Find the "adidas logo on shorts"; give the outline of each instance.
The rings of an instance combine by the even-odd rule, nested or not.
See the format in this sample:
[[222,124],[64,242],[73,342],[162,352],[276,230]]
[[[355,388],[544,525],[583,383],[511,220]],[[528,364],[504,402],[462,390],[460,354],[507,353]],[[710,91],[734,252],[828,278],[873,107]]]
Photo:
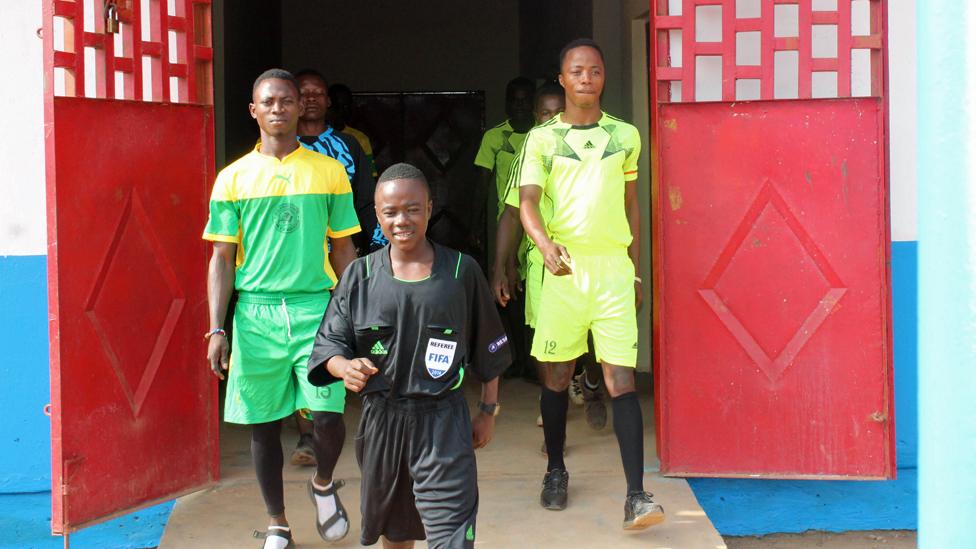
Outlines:
[[372,346],[370,353],[374,355],[388,355],[388,350],[383,346],[382,342],[378,341]]

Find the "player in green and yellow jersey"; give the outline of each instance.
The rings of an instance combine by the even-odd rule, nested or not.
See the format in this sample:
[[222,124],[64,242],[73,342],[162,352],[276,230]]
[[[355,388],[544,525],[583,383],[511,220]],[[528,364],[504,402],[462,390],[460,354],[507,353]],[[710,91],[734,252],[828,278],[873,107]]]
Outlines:
[[[303,110],[297,82],[289,72],[272,68],[258,77],[252,89],[251,114],[260,126],[261,140],[257,148],[220,171],[213,188],[204,238],[215,243],[208,278],[210,324],[208,358],[215,376],[228,379],[224,421],[252,425],[251,449],[259,484],[271,521],[265,539],[264,549],[283,549],[294,546],[284,510],[282,473],[281,420],[306,407],[313,412],[313,439],[318,471],[308,484],[316,510],[316,527],[321,537],[329,542],[343,538],[350,526],[331,477],[346,435],[343,420],[345,393],[342,382],[318,388],[307,381],[307,363],[315,337],[338,276],[357,255],[350,236],[360,231],[349,180],[341,162],[299,146],[296,129]],[[233,353],[230,357],[224,324],[231,294],[236,289],[239,295],[233,318]]]
[[[637,354],[636,308],[640,302],[638,242],[640,226],[636,181],[641,139],[636,128],[601,111],[600,101],[606,75],[602,52],[594,41],[583,39],[571,42],[561,51],[559,81],[566,93],[565,112],[529,132],[512,177],[520,192],[520,217],[526,232],[540,250],[545,265],[532,354],[547,370],[540,400],[549,461],[540,499],[544,508],[558,510],[566,508],[569,478],[563,458],[569,387],[576,359],[587,350],[587,333],[592,331],[595,353],[602,365],[606,387],[612,399],[614,430],[619,444],[627,484],[624,529],[640,529],[662,522],[664,511],[643,488],[643,422],[634,379]],[[551,205],[551,217],[544,220],[540,212],[540,202]]]

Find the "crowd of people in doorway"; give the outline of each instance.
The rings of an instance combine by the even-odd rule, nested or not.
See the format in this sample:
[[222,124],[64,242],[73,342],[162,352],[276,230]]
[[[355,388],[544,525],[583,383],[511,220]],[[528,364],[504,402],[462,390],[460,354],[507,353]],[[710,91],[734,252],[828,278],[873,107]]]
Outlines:
[[[209,313],[208,362],[216,377],[227,380],[224,421],[251,426],[251,454],[271,524],[261,534],[264,549],[295,547],[284,505],[282,423],[294,415],[301,434],[291,462],[316,467],[307,484],[318,533],[325,542],[343,540],[352,525],[338,494],[343,482],[333,477],[346,434],[343,418],[347,390],[363,396],[362,415],[355,439],[356,458],[362,471],[360,543],[398,549],[425,539],[431,548],[472,548],[477,536],[478,485],[474,451],[492,441],[499,405],[499,379],[506,371],[541,381],[539,422],[548,461],[539,500],[543,508],[562,511],[568,504],[569,475],[564,457],[569,400],[584,404],[588,425],[599,430],[608,422],[603,390],[608,394],[626,481],[623,528],[640,530],[664,521],[664,509],[644,489],[644,431],[635,385],[640,298],[637,163],[641,145],[637,128],[602,111],[600,99],[606,77],[602,51],[594,41],[580,38],[560,52],[558,81],[538,87],[526,77],[512,80],[506,88],[506,121],[487,131],[475,161],[498,223],[490,284],[476,260],[425,237],[433,206],[425,173],[408,163],[394,164],[377,176],[368,137],[347,125],[353,93],[313,70],[268,69],[254,81],[250,111],[262,135],[254,149],[219,172],[214,185],[204,237],[214,243],[208,278]],[[481,382],[481,397],[472,419],[461,387],[466,376]],[[230,316],[231,295],[238,296]]]

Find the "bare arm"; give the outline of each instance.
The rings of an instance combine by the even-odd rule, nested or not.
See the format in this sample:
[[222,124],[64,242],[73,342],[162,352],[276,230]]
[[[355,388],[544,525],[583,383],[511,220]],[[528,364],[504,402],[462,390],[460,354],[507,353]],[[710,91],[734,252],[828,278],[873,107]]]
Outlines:
[[571,269],[568,263],[569,257],[568,251],[561,245],[553,243],[546,232],[539,209],[539,204],[542,193],[542,188],[534,185],[524,185],[519,188],[520,200],[520,217],[525,231],[537,246],[542,254],[544,259],[546,268],[553,274],[559,276],[571,274]]
[[496,253],[492,273],[492,291],[497,302],[505,307],[512,296],[512,289],[516,281],[510,279],[509,264],[514,261],[514,255],[517,248],[517,243],[521,237],[522,231],[517,208],[506,205],[498,224],[496,239]]
[[[634,265],[634,270],[638,278],[641,278],[640,269],[640,208],[638,198],[638,194],[636,181],[625,182],[625,205],[628,222],[632,236],[632,241],[628,249],[628,254]],[[642,302],[641,284],[635,280],[635,301],[637,309],[640,309]]]
[[370,377],[379,371],[372,362],[367,358],[358,358],[348,359],[338,355],[330,358],[326,363],[326,367],[330,374],[339,379],[343,380],[345,388],[354,392],[360,392],[366,385]]
[[[472,423],[473,441],[474,448],[481,448],[485,446],[489,443],[493,436],[495,420],[494,416],[478,411]],[[499,377],[495,378],[482,384],[481,403],[490,404],[498,404],[499,382]]]
[[346,269],[356,258],[356,249],[351,237],[343,237],[339,238],[330,239],[332,248],[329,254],[329,259],[330,263],[335,270],[337,276],[341,276]]
[[[231,295],[234,288],[235,277],[237,244],[222,242],[214,242],[213,252],[209,263],[208,276],[208,294],[209,330],[224,328],[227,310]],[[220,379],[224,379],[224,371],[228,370],[229,346],[225,336],[215,333],[209,340],[207,357],[214,375]]]

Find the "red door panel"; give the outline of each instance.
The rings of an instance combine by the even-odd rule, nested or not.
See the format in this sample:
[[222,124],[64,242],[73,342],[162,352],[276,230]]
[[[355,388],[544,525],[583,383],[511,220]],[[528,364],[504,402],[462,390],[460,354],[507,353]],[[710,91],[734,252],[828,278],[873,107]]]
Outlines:
[[210,28],[210,0],[131,0],[106,2],[106,9],[88,10],[82,0],[44,0],[45,118],[52,420],[52,531],[60,534],[212,484],[218,476],[217,386],[206,366],[201,335],[206,329],[206,283],[207,247],[200,237],[207,210],[208,190],[214,176]]
[[883,478],[892,473],[887,334],[887,234],[881,163],[877,153],[882,105],[876,97],[809,102],[762,102],[661,105],[662,129],[658,136],[661,157],[662,237],[661,355],[662,467],[668,474],[799,477],[816,476]]
[[[831,9],[816,10],[812,0],[788,1],[795,16],[795,32],[772,0],[764,0],[752,14],[732,0],[682,3],[680,11],[668,0],[651,1],[653,201],[654,332],[655,384],[661,470],[666,475],[786,478],[883,479],[895,475],[889,264],[885,1],[871,0],[856,26],[850,1],[841,0]],[[837,30],[834,45],[816,37],[818,24]],[[870,34],[854,35],[854,27],[870,29]]]
[[209,485],[218,477],[216,386],[204,362],[201,335],[206,329],[206,280],[207,249],[199,234],[203,225],[211,171],[209,106],[137,103],[73,98],[54,98],[56,183],[48,212],[55,232],[49,235],[50,284],[52,289],[52,373],[54,514],[52,522],[56,531],[70,531],[98,519]]

